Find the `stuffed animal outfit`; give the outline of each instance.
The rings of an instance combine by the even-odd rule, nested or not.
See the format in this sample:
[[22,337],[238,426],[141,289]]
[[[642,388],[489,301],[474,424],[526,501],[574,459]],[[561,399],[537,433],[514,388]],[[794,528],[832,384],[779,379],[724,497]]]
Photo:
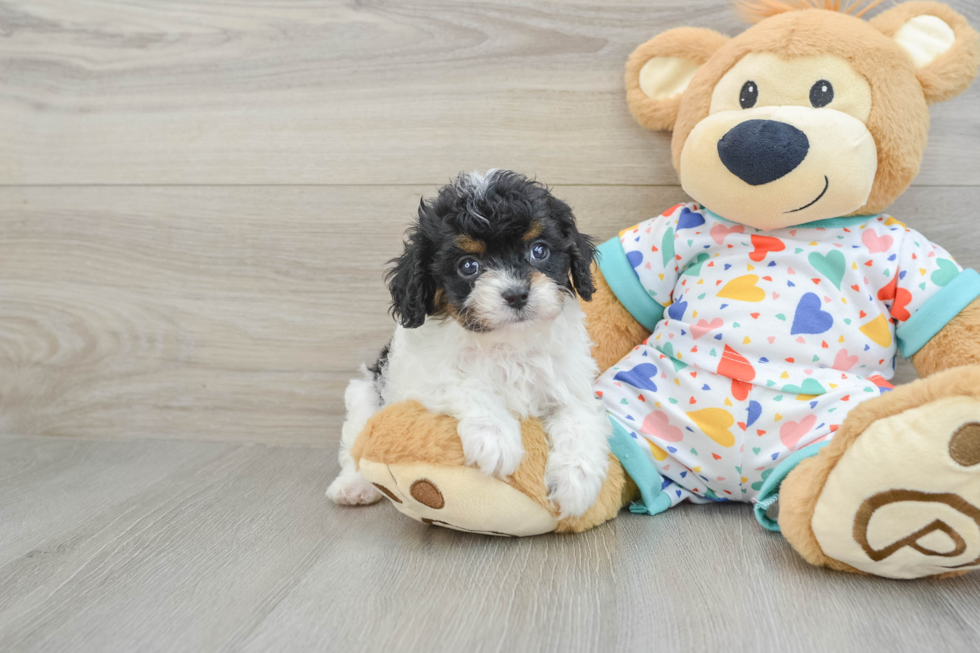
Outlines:
[[[927,140],[929,103],[950,99],[970,86],[980,64],[979,36],[954,10],[933,2],[906,2],[865,21],[855,9],[763,0],[739,6],[756,24],[733,39],[698,27],[670,29],[637,48],[627,64],[626,85],[630,111],[644,128],[673,130],[673,162],[692,201],[625,230],[600,247],[593,301],[583,304],[601,374],[596,384],[613,424],[611,468],[596,505],[579,518],[559,520],[543,481],[548,439],[537,419],[522,422],[525,458],[511,479],[497,479],[465,466],[454,418],[430,413],[416,401],[388,406],[372,418],[351,451],[364,476],[377,485],[400,511],[425,523],[502,536],[583,531],[616,516],[623,505],[638,513],[656,514],[682,502],[751,501],[760,524],[778,532],[811,564],[895,578],[954,575],[980,565],[980,274],[961,268],[945,250],[884,211],[916,176]],[[898,353],[910,359],[923,379],[895,388],[890,383]]]

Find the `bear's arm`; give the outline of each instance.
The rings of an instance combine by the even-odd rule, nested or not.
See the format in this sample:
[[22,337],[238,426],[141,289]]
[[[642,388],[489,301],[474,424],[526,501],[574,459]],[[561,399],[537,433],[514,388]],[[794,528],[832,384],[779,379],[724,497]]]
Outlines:
[[580,304],[586,316],[586,328],[593,343],[592,354],[597,363],[600,373],[604,371],[620,360],[635,347],[649,337],[650,331],[637,321],[616,297],[604,277],[597,264],[593,263],[592,270],[594,279],[595,291],[590,302],[580,300]]
[[911,358],[914,367],[922,378],[951,367],[973,364],[980,364],[980,298],[968,305]]

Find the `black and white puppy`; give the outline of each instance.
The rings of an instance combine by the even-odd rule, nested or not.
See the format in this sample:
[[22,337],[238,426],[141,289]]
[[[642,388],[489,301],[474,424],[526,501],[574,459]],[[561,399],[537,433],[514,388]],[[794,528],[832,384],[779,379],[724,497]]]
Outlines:
[[551,498],[566,516],[579,516],[595,502],[608,468],[610,424],[601,401],[592,392],[597,371],[576,293],[588,302],[594,289],[590,268],[595,251],[591,238],[577,231],[572,210],[541,184],[511,171],[491,171],[485,174],[462,174],[433,199],[421,202],[417,221],[408,232],[404,252],[387,275],[394,314],[400,323],[377,363],[360,379],[351,380],[345,395],[347,417],[343,428],[340,456],[342,472],[326,492],[331,499],[342,504],[371,503],[381,498],[380,492],[357,473],[348,450],[371,415],[385,405],[414,398],[431,411],[455,416],[467,464],[499,477],[509,477],[518,467],[524,454],[519,418],[540,417],[551,441],[545,477]]

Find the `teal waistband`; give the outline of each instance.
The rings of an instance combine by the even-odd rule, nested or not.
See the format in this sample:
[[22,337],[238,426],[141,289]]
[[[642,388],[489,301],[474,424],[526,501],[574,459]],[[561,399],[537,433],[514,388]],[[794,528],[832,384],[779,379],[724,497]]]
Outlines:
[[802,461],[818,454],[831,441],[823,441],[806,447],[792,454],[776,467],[765,481],[756,498],[756,502],[754,506],[754,513],[757,520],[765,529],[775,532],[781,532],[778,523],[767,516],[767,510],[778,498],[779,489],[786,476]]
[[905,322],[898,326],[896,334],[902,353],[906,358],[910,358],[924,346],[968,305],[980,295],[980,275],[974,269],[966,269],[945,285],[941,290],[931,297]]
[[630,512],[655,515],[664,511],[672,505],[669,496],[662,491],[662,478],[650,459],[643,451],[640,446],[622,426],[610,418],[613,428],[613,432],[609,440],[612,452],[618,458],[624,469],[640,490],[641,500],[630,505]]
[[598,260],[599,268],[616,297],[637,321],[652,332],[663,316],[664,308],[650,296],[640,282],[626,255],[619,238],[613,238],[598,246]]

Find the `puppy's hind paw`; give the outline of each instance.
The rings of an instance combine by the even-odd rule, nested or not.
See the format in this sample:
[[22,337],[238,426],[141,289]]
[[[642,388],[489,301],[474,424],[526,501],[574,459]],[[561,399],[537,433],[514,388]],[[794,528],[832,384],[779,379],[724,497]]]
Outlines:
[[326,496],[335,503],[339,505],[367,505],[379,501],[383,495],[373,484],[363,478],[357,473],[350,473],[342,472],[330,485],[326,492]]

